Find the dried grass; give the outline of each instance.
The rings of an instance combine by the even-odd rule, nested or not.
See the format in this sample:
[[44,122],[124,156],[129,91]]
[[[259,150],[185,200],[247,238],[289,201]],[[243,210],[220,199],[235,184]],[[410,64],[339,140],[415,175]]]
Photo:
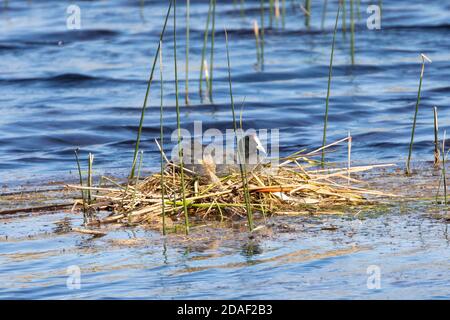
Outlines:
[[[334,214],[346,206],[364,205],[370,202],[366,196],[385,197],[394,195],[358,187],[360,181],[349,177],[349,173],[358,173],[381,167],[392,166],[391,164],[381,165],[313,170],[311,154],[298,153],[294,155],[280,160],[281,164],[274,169],[270,164],[260,165],[247,173],[247,180],[252,211],[263,216],[272,215],[321,214]],[[89,224],[115,223],[134,224],[147,224],[160,228],[162,224],[163,208],[162,204],[161,173],[156,173],[140,181],[106,188],[69,185],[68,187],[75,190],[91,191],[93,202],[88,206],[91,211],[109,211],[113,213],[101,219],[93,219]],[[243,185],[239,170],[227,176],[216,178],[195,176],[188,169],[184,169],[185,199],[189,215],[195,220],[213,219],[217,220],[245,218],[247,212]],[[183,199],[179,192],[181,181],[180,167],[166,159],[166,164],[164,172],[164,209],[166,217],[170,217],[169,228],[183,216]],[[82,200],[76,200],[80,207],[82,207]]]

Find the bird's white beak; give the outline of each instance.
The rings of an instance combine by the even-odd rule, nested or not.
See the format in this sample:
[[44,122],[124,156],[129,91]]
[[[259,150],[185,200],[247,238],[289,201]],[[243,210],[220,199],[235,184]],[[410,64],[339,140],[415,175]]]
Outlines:
[[266,155],[267,155],[267,153],[263,146],[262,145],[261,141],[260,140],[256,134],[252,136],[254,137],[253,138],[256,143],[256,149],[260,151]]

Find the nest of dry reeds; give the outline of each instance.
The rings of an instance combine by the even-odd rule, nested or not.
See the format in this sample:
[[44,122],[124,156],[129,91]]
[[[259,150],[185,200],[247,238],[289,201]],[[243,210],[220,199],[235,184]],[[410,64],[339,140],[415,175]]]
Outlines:
[[89,192],[90,202],[79,199],[75,202],[87,212],[111,212],[105,218],[92,218],[90,224],[100,223],[148,224],[161,226],[163,215],[169,226],[175,221],[182,220],[184,205],[187,207],[189,219],[233,219],[247,217],[247,203],[245,197],[246,188],[249,194],[248,203],[252,212],[264,216],[332,213],[335,208],[345,205],[360,205],[368,202],[367,196],[387,196],[386,193],[360,188],[361,182],[350,175],[386,165],[324,169],[315,169],[311,165],[307,168],[309,160],[306,155],[297,155],[286,160],[275,168],[268,164],[261,165],[246,173],[246,184],[243,184],[242,176],[239,171],[217,179],[206,179],[193,175],[186,168],[184,176],[184,202],[182,195],[180,166],[168,161],[162,174],[156,173],[145,178],[121,184],[109,180],[114,186],[102,187],[88,187],[71,185],[70,188],[80,189],[84,192]]

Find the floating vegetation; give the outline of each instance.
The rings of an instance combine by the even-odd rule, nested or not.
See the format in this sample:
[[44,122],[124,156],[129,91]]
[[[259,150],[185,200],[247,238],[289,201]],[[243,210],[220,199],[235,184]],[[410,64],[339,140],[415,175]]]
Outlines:
[[[246,194],[241,173],[239,169],[216,180],[196,175],[187,168],[183,168],[184,174],[185,198],[181,196],[179,191],[182,180],[181,169],[179,165],[169,161],[164,154],[165,164],[163,175],[157,173],[136,182],[104,187],[71,185],[67,186],[74,190],[91,191],[94,201],[88,206],[91,211],[107,213],[91,219],[88,225],[94,225],[110,223],[121,223],[130,225],[141,224],[148,224],[160,229],[164,218],[167,230],[177,231],[176,222],[183,216],[184,207],[193,221],[212,219],[221,221],[239,219],[247,216]],[[313,158],[321,153],[323,147],[308,153],[298,152],[280,160],[280,165],[275,167],[270,163],[261,164],[245,172],[248,195],[248,205],[256,217],[264,215],[343,214],[343,206],[354,205],[366,205],[374,202],[366,196],[383,197],[392,195],[382,192],[360,188],[361,181],[349,177],[350,173],[354,174],[368,171],[377,168],[391,166],[391,164],[340,168],[318,169],[314,165],[318,163]],[[324,147],[329,148],[349,139],[345,138]],[[79,199],[75,201],[80,207],[83,202]],[[212,165],[211,171],[216,170]]]

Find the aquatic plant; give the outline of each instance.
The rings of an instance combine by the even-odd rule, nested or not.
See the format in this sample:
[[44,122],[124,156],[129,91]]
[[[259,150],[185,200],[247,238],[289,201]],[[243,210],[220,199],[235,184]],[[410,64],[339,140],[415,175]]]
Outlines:
[[213,99],[213,81],[214,61],[214,55],[215,35],[215,28],[216,8],[216,0],[211,0],[213,1],[212,14],[212,22],[211,37],[210,58],[210,62],[209,83],[209,96],[211,103]]
[[174,65],[175,87],[175,93],[176,115],[177,126],[178,140],[178,151],[180,162],[180,167],[181,189],[183,204],[183,208],[185,219],[185,230],[186,234],[189,234],[189,220],[186,199],[185,183],[184,174],[183,154],[183,150],[181,142],[182,139],[181,134],[180,109],[179,103],[178,84],[177,50],[177,46],[176,23],[176,0],[173,0],[174,4],[173,13],[173,33]]
[[225,29],[225,38],[227,58],[228,80],[229,86],[229,90],[231,106],[233,121],[233,127],[235,135],[235,141],[237,148],[238,158],[239,162],[239,166],[244,193],[244,197],[248,222],[249,231],[253,231],[253,216],[252,209],[250,203],[250,198],[248,186],[247,175],[245,167],[245,161],[240,153],[238,144],[237,129],[234,100],[232,88],[231,71],[231,67],[229,50],[228,35],[227,31]]
[[445,167],[446,163],[445,146],[446,134],[446,130],[444,130],[444,132],[442,144],[442,177],[443,181],[444,197],[444,204],[447,205],[447,190],[446,173],[446,169]]
[[147,103],[152,82],[157,60],[159,55],[160,45],[163,39],[171,9],[172,8],[173,0],[170,0],[168,9],[166,14],[164,23],[163,28],[160,34],[158,46],[155,54],[150,74],[147,84],[147,87],[143,104],[141,111],[141,114],[139,123],[137,136],[135,144],[135,148],[133,158],[133,163],[129,177],[131,180],[134,176],[135,172],[135,163],[134,158],[135,160],[138,154],[144,121],[146,108],[147,108]]
[[245,0],[241,0],[240,3],[240,12],[241,18],[245,18]]
[[[199,94],[201,98],[202,96],[202,90],[203,78],[204,68],[206,60],[205,58],[209,32],[209,26],[211,17],[212,9],[212,1],[214,0],[210,0],[209,3],[208,13],[206,23],[204,34],[203,45],[202,50],[202,54],[200,66],[200,70],[199,89]],[[209,87],[209,81],[207,78],[206,82]],[[209,93],[209,89],[207,89],[208,91]]]
[[[93,167],[94,155],[91,153],[89,153],[88,158],[88,170],[87,185],[89,188],[93,186]],[[88,204],[91,205],[92,203],[92,197],[90,188],[87,192],[87,194]]]
[[348,164],[347,169],[348,167],[348,184],[350,184],[351,166],[351,159],[352,141],[352,137],[350,131],[348,131]]
[[[215,182],[197,175],[185,167],[183,171],[178,164],[169,161],[163,153],[165,163],[164,180],[166,193],[163,202],[161,202],[161,173],[156,173],[141,180],[132,188],[126,188],[120,184],[114,187],[89,187],[69,184],[68,188],[74,190],[96,190],[94,197],[100,197],[108,213],[96,221],[96,225],[111,223],[138,224],[146,224],[161,229],[162,204],[166,205],[165,212],[167,226],[172,226],[177,217],[179,210],[187,205],[192,211],[192,215],[204,220],[209,219],[231,219],[247,214],[249,205],[252,212],[263,212],[263,216],[268,215],[312,215],[343,214],[349,206],[372,204],[374,197],[387,197],[392,195],[379,191],[364,189],[359,186],[353,187],[347,183],[349,173],[355,174],[374,169],[388,167],[393,165],[380,165],[338,168],[319,170],[312,168],[316,166],[314,158],[320,155],[322,150],[347,141],[347,137],[321,148],[308,152],[303,150],[279,159],[279,164],[275,171],[270,162],[262,164],[248,172],[247,191],[242,182],[242,175],[239,169],[221,177]],[[186,172],[185,178],[186,192],[185,203],[177,197],[182,171]],[[368,201],[364,195],[371,195],[372,199]],[[88,209],[97,208],[94,202]]]
[[354,0],[350,0],[350,17],[351,37],[351,62],[353,66],[355,63],[355,31],[354,12]]
[[324,27],[326,18],[327,8],[328,0],[324,0],[323,8],[322,13],[321,28],[323,31]]
[[[338,6],[336,17],[334,30],[331,50],[330,59],[327,90],[326,102],[324,119],[323,138],[322,142],[322,146],[326,146],[326,136],[328,120],[329,102],[331,86],[332,74],[333,61],[336,35],[339,17],[340,10],[340,6]],[[324,167],[325,161],[325,150],[322,150],[322,157],[321,161],[322,163],[322,167]]]
[[438,142],[438,119],[437,106],[433,107],[434,117],[434,165],[435,167],[439,167],[440,161],[439,140]]
[[253,21],[253,26],[255,37],[256,54],[257,58],[257,64],[261,63],[260,62],[261,57],[260,48],[259,30],[259,28],[258,24],[256,20]]
[[273,0],[269,0],[269,27],[272,28],[273,26],[273,19],[274,9],[274,5]]
[[305,9],[307,12],[305,20],[305,24],[308,29],[310,27],[311,11],[311,0],[305,0]]
[[185,104],[188,105],[189,103],[189,61],[190,41],[189,43],[190,37],[190,0],[186,0],[186,42],[185,73]]
[[161,185],[161,203],[163,231],[163,235],[166,235],[166,230],[165,199],[164,201],[165,195],[164,169],[164,159],[163,155],[164,145],[164,132],[163,115],[164,95],[163,64],[163,50],[162,43],[160,43],[159,65],[160,73],[160,163]]
[[265,9],[265,4],[264,0],[260,0],[260,10],[261,30],[261,70],[265,69],[264,68],[264,55],[265,37],[265,27],[264,23]]
[[[77,166],[79,177],[79,182],[81,187],[83,187],[83,179],[82,175],[80,162],[78,154],[79,149],[78,148],[74,150]],[[82,206],[84,220],[85,224],[87,221],[87,212],[86,208],[87,208],[86,204],[85,193],[82,189],[81,191],[81,195],[83,207]]]
[[430,62],[431,64],[431,60],[425,55],[421,53],[422,65],[420,76],[419,84],[415,109],[412,128],[410,145],[409,146],[409,150],[406,167],[406,174],[411,174],[410,161],[411,161],[412,151],[413,147],[415,130],[418,111],[419,106],[421,97],[421,90],[426,61]]

